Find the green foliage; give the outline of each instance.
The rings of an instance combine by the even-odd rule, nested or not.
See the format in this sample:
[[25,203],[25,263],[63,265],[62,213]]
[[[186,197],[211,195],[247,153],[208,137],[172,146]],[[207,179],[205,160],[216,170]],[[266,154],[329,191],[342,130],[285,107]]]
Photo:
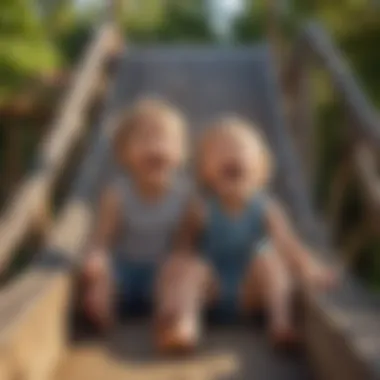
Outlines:
[[[71,67],[79,60],[91,38],[94,25],[99,19],[101,14],[97,3],[91,3],[82,9],[78,9],[75,0],[56,0],[50,2],[56,5],[45,8],[44,16],[42,20],[45,27],[45,31],[50,37],[59,51],[62,57],[62,64]],[[37,0],[41,3],[49,3],[48,0]]]
[[158,38],[163,42],[207,42],[212,41],[213,35],[208,25],[206,14],[201,9],[189,10],[173,2],[168,7],[166,15],[158,30]]
[[378,106],[380,106],[380,74],[378,69],[380,60],[380,51],[378,47],[378,42],[380,39],[380,13],[378,13],[378,20],[368,20],[364,27],[358,27],[356,30],[346,34],[340,39],[340,44],[349,59],[351,65],[358,77],[366,92],[372,101]]
[[78,22],[78,21],[72,23],[69,28],[61,29],[59,33],[57,33],[55,40],[56,45],[60,51],[63,58],[63,61],[66,66],[71,67],[77,62],[78,62],[91,38],[93,29],[91,23],[86,20]]
[[[71,66],[78,60],[91,37],[94,25],[102,15],[99,9],[100,3],[95,1],[79,9],[75,0],[1,0],[0,5],[0,78],[1,82],[0,101],[9,97],[16,93],[27,84],[28,79],[53,72],[63,66]],[[178,2],[174,1],[152,0],[132,0],[126,3],[125,13],[120,15],[125,29],[127,38],[137,43],[146,42],[152,43],[193,42],[199,43],[212,41],[214,37],[209,27],[206,15],[205,2],[199,0]]]
[[[125,26],[127,38],[135,42],[164,43],[171,43],[176,42],[181,43],[188,42],[192,43],[209,42],[213,40],[213,34],[209,27],[205,9],[200,1],[195,1],[191,3],[181,2],[181,3],[173,1],[165,2],[155,0],[151,0],[144,3],[149,12],[144,12],[144,7],[141,7],[133,13],[127,17],[124,24]],[[144,13],[144,17],[136,16]],[[147,7],[152,2],[154,6]]]
[[234,30],[234,37],[237,42],[242,43],[250,43],[262,40],[265,34],[266,19],[264,14],[262,12],[251,14],[250,12],[247,14],[245,14],[237,19],[235,23]]
[[234,29],[234,41],[241,43],[249,43],[264,39],[265,34],[265,28],[267,21],[267,15],[265,6],[265,2],[262,0],[255,1],[249,0],[251,1],[246,1],[246,10],[235,20]]
[[375,291],[379,292],[380,290],[380,239],[373,238],[367,242],[366,246],[363,248],[358,256],[359,257],[358,262],[355,269],[356,273],[362,278],[369,287]]
[[0,76],[1,84],[0,101],[5,97],[17,91],[27,78],[38,74],[45,73],[50,71],[60,63],[59,54],[45,33],[44,29],[40,22],[35,8],[31,0],[2,0],[0,3]]

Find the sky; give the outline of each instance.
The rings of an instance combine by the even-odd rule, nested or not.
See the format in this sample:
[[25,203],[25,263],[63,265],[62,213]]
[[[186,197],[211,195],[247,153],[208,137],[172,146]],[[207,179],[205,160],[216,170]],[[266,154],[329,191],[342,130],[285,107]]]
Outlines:
[[228,38],[230,30],[231,25],[235,18],[243,9],[243,0],[208,0],[210,4],[211,8],[210,16],[210,20],[217,33],[219,34],[221,38]]
[[243,3],[243,1],[241,0],[220,0],[218,3],[228,11],[234,13],[232,12],[237,12],[241,11]]

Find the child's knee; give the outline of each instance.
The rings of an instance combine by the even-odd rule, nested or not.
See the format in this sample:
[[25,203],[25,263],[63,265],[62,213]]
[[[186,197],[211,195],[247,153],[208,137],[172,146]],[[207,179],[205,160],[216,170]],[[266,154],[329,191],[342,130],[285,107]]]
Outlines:
[[273,270],[273,285],[277,290],[279,292],[285,295],[286,295],[290,294],[293,290],[294,286],[294,282],[290,271],[286,265],[279,259],[277,260],[275,264]]
[[270,281],[267,286],[267,295],[268,299],[270,299],[274,302],[278,302],[281,304],[289,304],[293,298],[294,292],[294,283],[291,278],[290,274],[286,270],[281,269],[274,275]]
[[197,276],[202,270],[205,265],[202,260],[196,257],[191,256],[187,255],[173,255],[164,265],[162,270],[162,274],[168,278],[182,278],[191,275]]
[[284,264],[280,256],[274,251],[268,251],[256,258],[255,259],[252,264],[245,282],[245,286],[249,289],[250,288],[257,289],[258,287],[262,289],[261,293],[265,296],[289,297],[287,296],[292,293],[294,285],[291,275],[288,269]]
[[158,286],[158,296],[160,300],[169,299],[178,304],[186,303],[191,299],[199,299],[206,289],[207,281],[207,273],[205,269],[205,265],[202,260],[197,257],[190,257],[172,256],[165,264],[159,277]]

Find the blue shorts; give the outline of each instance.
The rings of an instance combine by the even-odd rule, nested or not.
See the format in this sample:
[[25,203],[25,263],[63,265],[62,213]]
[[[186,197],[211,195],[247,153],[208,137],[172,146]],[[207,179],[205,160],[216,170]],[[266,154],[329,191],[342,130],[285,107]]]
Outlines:
[[157,263],[145,262],[138,262],[131,260],[114,259],[114,275],[116,280],[117,292],[117,308],[122,313],[128,313],[128,315],[139,315],[147,313],[151,311],[153,300],[153,293],[155,278],[157,267]]
[[[236,322],[240,317],[239,292],[242,282],[247,270],[247,266],[251,263],[249,263],[238,260],[228,265],[219,265],[216,263],[211,262],[215,269],[219,280],[219,285],[220,289],[219,298],[215,305],[208,311],[208,318],[214,322],[219,322],[223,323]],[[270,245],[268,239],[264,239],[256,245],[250,259],[251,261],[266,252]]]

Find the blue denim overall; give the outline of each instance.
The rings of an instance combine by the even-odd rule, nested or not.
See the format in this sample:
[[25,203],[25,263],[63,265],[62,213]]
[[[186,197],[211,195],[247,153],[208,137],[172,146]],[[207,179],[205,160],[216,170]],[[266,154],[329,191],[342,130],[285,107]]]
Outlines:
[[210,198],[206,200],[207,212],[207,217],[206,224],[201,241],[201,249],[206,258],[216,272],[220,286],[220,297],[217,304],[210,312],[211,318],[220,321],[236,320],[238,313],[238,291],[243,279],[252,260],[263,251],[267,241],[265,214],[265,197],[261,194],[256,194],[250,201],[246,208],[240,215],[234,216],[229,216],[216,198]]

